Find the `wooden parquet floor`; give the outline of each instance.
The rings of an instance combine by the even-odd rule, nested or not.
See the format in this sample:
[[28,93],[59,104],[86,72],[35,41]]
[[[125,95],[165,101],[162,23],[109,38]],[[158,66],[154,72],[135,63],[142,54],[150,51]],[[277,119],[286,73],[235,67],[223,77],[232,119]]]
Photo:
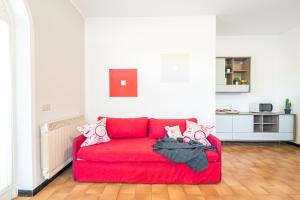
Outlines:
[[223,176],[221,184],[197,185],[169,185],[124,184],[100,183],[79,183],[72,180],[71,173],[71,169],[66,170],[63,174],[58,177],[38,194],[32,198],[24,197],[17,198],[17,200],[114,200],[195,200],[216,200],[214,199],[235,200],[247,199],[256,200],[291,200],[300,199],[300,148],[291,145],[285,144],[223,144]]

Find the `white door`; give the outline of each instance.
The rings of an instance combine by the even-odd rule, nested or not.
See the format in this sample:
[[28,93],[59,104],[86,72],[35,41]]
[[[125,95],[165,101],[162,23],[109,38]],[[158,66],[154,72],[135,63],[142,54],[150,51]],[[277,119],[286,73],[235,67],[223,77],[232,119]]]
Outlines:
[[216,61],[216,85],[226,85],[225,71],[225,67],[226,63],[225,58],[217,58]]
[[13,119],[12,112],[13,114],[12,104],[13,106],[12,97],[12,83],[11,71],[12,73],[10,50],[10,32],[8,23],[0,18],[0,200],[12,199],[12,147],[13,123]]

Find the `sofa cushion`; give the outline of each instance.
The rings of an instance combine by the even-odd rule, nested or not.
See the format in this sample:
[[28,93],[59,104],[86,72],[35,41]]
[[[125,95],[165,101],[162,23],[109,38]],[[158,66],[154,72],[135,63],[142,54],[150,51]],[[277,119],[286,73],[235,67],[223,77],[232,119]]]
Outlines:
[[148,125],[149,137],[152,138],[163,138],[166,134],[165,126],[175,126],[179,125],[182,134],[183,133],[184,133],[186,129],[186,120],[197,122],[197,119],[195,118],[183,119],[159,119],[151,118],[150,120],[149,118]]
[[[80,148],[77,154],[77,159],[80,160],[90,161],[97,162],[171,162],[166,158],[158,153],[152,151],[152,145],[156,143],[155,139],[145,138],[136,138],[132,139],[114,139],[109,142],[91,146]],[[218,153],[211,151],[205,151],[209,162],[214,162],[218,160]]]
[[[148,118],[144,117],[139,117],[141,118],[107,118],[106,126],[107,132],[110,138],[136,138],[147,137]],[[98,120],[100,120],[105,117],[98,117]]]

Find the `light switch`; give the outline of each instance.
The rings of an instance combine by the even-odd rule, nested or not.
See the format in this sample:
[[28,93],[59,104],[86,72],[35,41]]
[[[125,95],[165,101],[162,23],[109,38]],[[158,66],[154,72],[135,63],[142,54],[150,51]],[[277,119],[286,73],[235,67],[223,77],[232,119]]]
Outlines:
[[121,86],[126,86],[126,80],[121,80]]
[[49,104],[45,104],[43,105],[42,106],[42,111],[50,111],[51,109],[51,105]]

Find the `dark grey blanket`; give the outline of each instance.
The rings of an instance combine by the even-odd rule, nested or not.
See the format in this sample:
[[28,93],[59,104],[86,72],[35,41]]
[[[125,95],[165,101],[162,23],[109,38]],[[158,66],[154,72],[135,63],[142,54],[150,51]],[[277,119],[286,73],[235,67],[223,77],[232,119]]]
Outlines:
[[213,146],[206,147],[206,146],[202,144],[192,140],[187,144],[185,142],[184,144],[182,140],[176,140],[172,138],[168,138],[167,135],[165,138],[161,139],[157,139],[157,143],[153,145],[153,150],[163,155],[169,159],[176,163],[186,163],[186,164],[197,172],[199,172],[207,168],[208,164],[207,158],[205,152],[207,150],[217,151],[215,150],[217,149]]

